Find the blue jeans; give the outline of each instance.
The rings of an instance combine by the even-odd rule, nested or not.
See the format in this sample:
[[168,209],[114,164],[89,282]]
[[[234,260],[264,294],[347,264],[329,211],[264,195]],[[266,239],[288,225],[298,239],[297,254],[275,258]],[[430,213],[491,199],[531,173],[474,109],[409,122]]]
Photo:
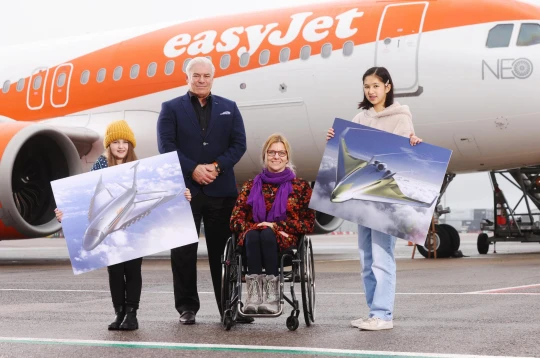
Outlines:
[[358,228],[358,243],[361,266],[361,272],[366,300],[370,310],[369,317],[374,317],[386,320],[392,320],[395,296],[396,276],[396,267],[394,255],[394,250],[397,238],[359,225]]

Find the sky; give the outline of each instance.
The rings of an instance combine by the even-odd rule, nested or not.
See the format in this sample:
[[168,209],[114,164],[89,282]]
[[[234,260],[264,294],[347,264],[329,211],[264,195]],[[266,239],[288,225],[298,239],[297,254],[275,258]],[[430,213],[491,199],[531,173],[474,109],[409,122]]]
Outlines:
[[[264,9],[270,7],[288,6],[292,4],[320,3],[328,0],[277,0],[267,1],[245,0],[234,0],[224,1],[210,0],[203,2],[191,2],[172,0],[154,0],[150,2],[138,2],[127,0],[106,1],[102,0],[46,0],[19,0],[15,1],[5,1],[2,5],[2,19],[0,23],[0,47],[92,33],[124,28],[174,22],[180,20]],[[443,204],[459,210],[492,207],[492,192],[488,173],[477,173],[456,176],[443,199]],[[540,0],[521,0],[521,1],[540,5]],[[517,195],[508,194],[512,191],[508,190],[507,196],[513,197]],[[512,186],[503,186],[503,190]]]

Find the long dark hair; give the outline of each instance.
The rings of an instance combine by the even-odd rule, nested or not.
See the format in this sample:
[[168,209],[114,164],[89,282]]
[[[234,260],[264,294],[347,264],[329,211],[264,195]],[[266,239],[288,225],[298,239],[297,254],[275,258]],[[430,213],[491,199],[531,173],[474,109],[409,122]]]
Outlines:
[[[364,83],[366,77],[371,76],[375,76],[381,80],[383,84],[387,84],[391,85],[390,90],[386,95],[385,104],[385,108],[393,104],[394,102],[394,88],[392,79],[388,70],[384,67],[372,67],[365,72],[362,79],[362,83]],[[364,91],[364,96],[363,101],[359,103],[358,108],[361,109],[369,109],[374,106],[368,99]]]

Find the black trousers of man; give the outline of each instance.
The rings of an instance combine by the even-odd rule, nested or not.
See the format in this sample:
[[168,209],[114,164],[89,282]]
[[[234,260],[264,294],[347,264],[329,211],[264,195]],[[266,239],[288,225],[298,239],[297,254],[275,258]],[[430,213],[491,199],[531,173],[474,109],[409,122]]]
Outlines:
[[[236,201],[237,197],[211,197],[200,192],[191,199],[191,207],[197,231],[199,235],[201,219],[204,223],[210,269],[216,300],[220,314],[222,314],[221,299],[221,259],[227,239],[231,236],[230,227],[230,217]],[[197,267],[196,269],[198,242],[171,250],[171,261],[173,276],[175,307],[180,314],[185,311],[192,311],[196,313],[201,308],[197,288]]]

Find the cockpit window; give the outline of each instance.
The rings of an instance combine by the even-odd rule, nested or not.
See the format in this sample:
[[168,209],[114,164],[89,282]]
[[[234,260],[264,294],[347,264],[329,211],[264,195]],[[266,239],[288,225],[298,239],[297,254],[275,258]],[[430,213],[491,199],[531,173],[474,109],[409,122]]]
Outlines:
[[540,24],[522,24],[520,30],[517,42],[517,46],[530,46],[540,44]]
[[513,24],[499,24],[492,28],[489,33],[486,45],[489,48],[500,48],[509,46],[514,26]]

